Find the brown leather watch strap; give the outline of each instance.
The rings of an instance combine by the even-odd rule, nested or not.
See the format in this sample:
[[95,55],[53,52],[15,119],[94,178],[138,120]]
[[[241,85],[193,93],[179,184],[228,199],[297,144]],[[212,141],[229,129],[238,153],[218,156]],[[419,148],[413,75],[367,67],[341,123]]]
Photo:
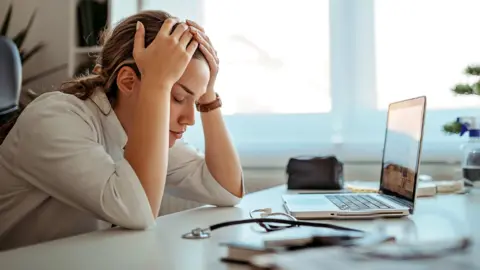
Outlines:
[[208,112],[216,109],[221,107],[222,106],[222,102],[217,92],[216,95],[216,99],[213,101],[209,103],[203,104],[196,103],[196,109],[200,112]]

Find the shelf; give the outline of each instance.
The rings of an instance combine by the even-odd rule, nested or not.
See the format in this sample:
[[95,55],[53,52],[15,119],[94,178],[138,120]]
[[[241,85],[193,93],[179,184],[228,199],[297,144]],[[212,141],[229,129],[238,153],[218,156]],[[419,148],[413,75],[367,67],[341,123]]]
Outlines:
[[75,49],[75,53],[80,54],[97,53],[101,52],[102,48],[101,46],[94,46],[92,47],[76,47]]

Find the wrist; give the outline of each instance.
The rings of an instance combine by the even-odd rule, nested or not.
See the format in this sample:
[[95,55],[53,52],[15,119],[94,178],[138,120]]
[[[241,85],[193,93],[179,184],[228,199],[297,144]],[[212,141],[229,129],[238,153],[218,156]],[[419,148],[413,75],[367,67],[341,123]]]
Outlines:
[[213,91],[209,90],[207,90],[207,92],[199,99],[197,103],[201,105],[206,104],[208,104],[213,102],[217,99],[218,95]]
[[197,111],[204,113],[207,112],[218,109],[218,108],[222,107],[222,102],[218,94],[213,92],[214,98],[209,99],[211,98],[209,96],[205,97],[202,97],[203,101],[202,103],[200,100],[196,103],[196,107]]
[[156,90],[153,91],[162,91],[171,92],[171,90],[173,87],[174,83],[169,82],[166,80],[164,80],[156,78],[152,78],[145,76],[142,79],[142,87],[144,84],[146,88],[151,88]]

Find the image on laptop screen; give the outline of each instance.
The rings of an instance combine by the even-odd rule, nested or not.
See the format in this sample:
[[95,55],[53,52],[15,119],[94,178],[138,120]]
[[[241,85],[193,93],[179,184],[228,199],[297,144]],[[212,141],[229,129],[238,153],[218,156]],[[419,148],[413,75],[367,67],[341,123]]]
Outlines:
[[382,190],[397,196],[403,197],[409,201],[413,201],[415,195],[416,181],[421,144],[423,134],[425,99],[422,97],[414,99],[390,104],[388,115],[386,135],[385,140],[382,166],[381,185]]

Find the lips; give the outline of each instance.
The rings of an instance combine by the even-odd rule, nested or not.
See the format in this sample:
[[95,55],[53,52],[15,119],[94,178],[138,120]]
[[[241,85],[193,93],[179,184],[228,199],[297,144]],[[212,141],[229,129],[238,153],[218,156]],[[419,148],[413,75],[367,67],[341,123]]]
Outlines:
[[170,133],[177,139],[180,139],[183,135],[184,131],[177,132],[175,131],[171,131],[170,129]]

